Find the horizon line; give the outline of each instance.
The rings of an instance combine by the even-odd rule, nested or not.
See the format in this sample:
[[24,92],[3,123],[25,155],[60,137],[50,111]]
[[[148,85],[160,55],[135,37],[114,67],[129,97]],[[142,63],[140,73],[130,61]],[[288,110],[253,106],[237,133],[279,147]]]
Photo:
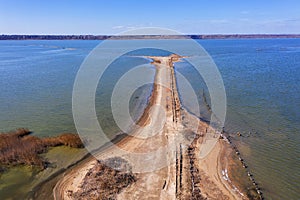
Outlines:
[[138,35],[109,35],[79,34],[24,34],[0,34],[0,40],[95,40],[118,39],[253,39],[258,38],[256,39],[271,38],[300,38],[300,34],[199,34],[165,35],[160,34]]

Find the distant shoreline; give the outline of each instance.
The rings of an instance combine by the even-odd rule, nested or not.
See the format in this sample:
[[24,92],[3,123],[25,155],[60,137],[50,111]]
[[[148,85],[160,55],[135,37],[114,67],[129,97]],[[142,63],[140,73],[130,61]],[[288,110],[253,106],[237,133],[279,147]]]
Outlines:
[[109,39],[114,40],[124,40],[147,39],[274,39],[295,38],[300,38],[300,34],[222,34],[200,35],[119,35],[63,35],[5,35],[0,35],[0,40],[105,40]]

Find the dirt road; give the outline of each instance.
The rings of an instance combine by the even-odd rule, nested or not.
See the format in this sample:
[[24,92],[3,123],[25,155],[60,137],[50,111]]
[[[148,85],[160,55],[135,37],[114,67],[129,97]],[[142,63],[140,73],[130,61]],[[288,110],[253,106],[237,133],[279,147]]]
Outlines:
[[[145,112],[138,123],[139,127],[132,131],[129,136],[121,140],[114,146],[108,148],[96,154],[97,159],[102,160],[113,157],[120,157],[128,161],[132,167],[132,171],[137,177],[136,181],[116,194],[116,199],[219,199],[248,199],[227,179],[228,158],[223,156],[226,151],[230,148],[226,142],[222,140],[218,140],[212,151],[203,159],[199,159],[199,152],[201,147],[205,142],[205,136],[212,133],[217,134],[207,123],[201,121],[196,117],[187,112],[181,105],[178,93],[173,63],[181,60],[179,55],[172,55],[165,57],[153,57],[149,56],[156,68],[155,81],[151,98]],[[56,199],[73,199],[72,193],[80,191],[83,180],[87,173],[96,163],[96,159],[90,159],[66,173],[63,179],[59,181],[53,191]]]

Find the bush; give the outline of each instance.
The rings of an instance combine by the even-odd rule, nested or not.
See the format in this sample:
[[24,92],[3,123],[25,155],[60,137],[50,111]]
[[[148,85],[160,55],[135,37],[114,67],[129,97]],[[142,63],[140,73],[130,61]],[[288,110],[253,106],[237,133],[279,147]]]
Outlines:
[[5,166],[27,165],[31,166],[35,166],[39,167],[43,169],[47,167],[47,163],[39,154],[47,152],[49,147],[60,146],[68,146],[78,148],[82,148],[83,144],[77,134],[66,133],[56,137],[43,138],[39,138],[35,136],[30,135],[32,132],[27,129],[21,128],[23,129],[18,129],[12,132],[4,133],[0,133],[0,165]]

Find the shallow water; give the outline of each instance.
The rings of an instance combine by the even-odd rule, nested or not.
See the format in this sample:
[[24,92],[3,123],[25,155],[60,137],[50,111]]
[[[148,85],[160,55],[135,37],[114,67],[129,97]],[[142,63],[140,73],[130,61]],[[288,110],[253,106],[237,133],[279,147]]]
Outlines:
[[[228,132],[234,133],[240,131],[244,137],[240,138],[233,134],[250,169],[261,186],[267,199],[299,199],[300,173],[298,169],[300,165],[299,155],[300,151],[300,124],[300,85],[300,39],[250,39],[248,40],[202,40],[198,41],[212,57],[221,72],[227,93],[227,116],[225,128]],[[27,127],[40,137],[55,135],[64,132],[76,132],[72,116],[72,89],[76,73],[87,54],[101,41],[0,41],[0,132],[8,131],[20,127]],[[96,101],[96,109],[99,122],[109,137],[112,137],[120,131],[112,119],[110,100],[111,93],[115,83],[125,72],[135,66],[149,63],[145,59],[125,55],[113,63],[102,80],[97,90]],[[42,180],[41,175],[36,176],[36,180],[32,180],[33,174],[26,169],[17,168],[0,178],[0,199],[7,198],[11,192],[20,195],[26,193],[29,187],[25,187],[16,192],[19,185],[31,185],[38,180]],[[200,104],[203,105],[203,90],[209,101],[209,95],[203,81],[187,62],[175,63],[176,70],[188,78],[198,96]],[[139,115],[146,101],[149,93],[142,90],[137,90],[131,100],[132,115]],[[144,49],[129,55],[168,55],[168,53],[160,50]],[[59,157],[60,153],[65,151],[60,148],[49,153],[62,166],[67,164],[62,162],[66,157]],[[74,158],[79,154],[70,150],[70,157]],[[207,113],[203,108],[200,117],[205,117]],[[184,106],[186,97],[181,96]],[[182,89],[179,81],[179,88],[183,94]],[[151,91],[151,87],[147,87],[147,91]],[[142,105],[137,108],[133,105]]]
[[[260,39],[252,40],[200,40],[198,41],[210,54],[221,72],[225,85],[227,96],[227,116],[225,126],[225,130],[231,133],[241,132],[244,137],[240,138],[233,134],[241,151],[256,179],[262,188],[267,199],[299,199],[300,173],[298,169],[300,165],[300,134],[300,92],[300,39]],[[179,71],[187,71],[185,76],[194,76],[188,67],[181,67]]]

